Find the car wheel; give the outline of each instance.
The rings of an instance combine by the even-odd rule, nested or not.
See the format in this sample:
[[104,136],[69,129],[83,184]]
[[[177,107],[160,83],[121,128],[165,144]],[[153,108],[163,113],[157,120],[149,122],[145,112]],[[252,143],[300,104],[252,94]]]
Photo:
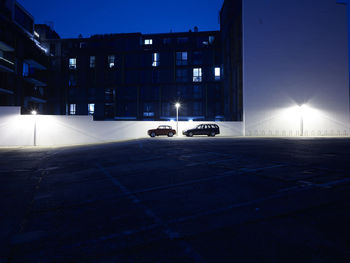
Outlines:
[[193,133],[191,132],[189,133],[188,134],[189,137],[193,137]]
[[153,131],[150,136],[153,137],[157,136],[156,135]]
[[210,136],[215,137],[216,133],[215,135],[215,132],[211,132],[210,135]]
[[168,137],[173,137],[174,133],[173,135],[173,132],[169,132],[168,135]]

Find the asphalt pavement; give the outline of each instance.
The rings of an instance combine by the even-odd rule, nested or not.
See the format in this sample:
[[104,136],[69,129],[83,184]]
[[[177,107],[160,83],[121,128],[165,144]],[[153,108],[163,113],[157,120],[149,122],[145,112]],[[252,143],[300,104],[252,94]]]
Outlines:
[[350,262],[350,138],[299,138],[295,139],[269,138],[219,138],[198,137],[194,138],[153,138],[124,142],[83,146],[46,148],[40,147],[0,148],[0,263],[66,262],[138,262],[270,262]]

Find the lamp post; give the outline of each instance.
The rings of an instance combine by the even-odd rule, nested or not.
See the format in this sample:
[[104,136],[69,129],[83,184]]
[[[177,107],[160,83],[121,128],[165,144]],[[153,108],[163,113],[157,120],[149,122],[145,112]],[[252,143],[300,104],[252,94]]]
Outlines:
[[177,127],[176,130],[177,136],[179,136],[178,133],[178,112],[181,105],[179,104],[181,103],[177,103],[175,104],[176,110],[176,117],[177,125],[176,123]]
[[300,107],[299,105],[300,119],[300,136],[303,137],[304,133],[304,115],[305,105],[301,105]]
[[36,146],[36,119],[37,111],[33,110],[31,113],[34,117],[34,146]]

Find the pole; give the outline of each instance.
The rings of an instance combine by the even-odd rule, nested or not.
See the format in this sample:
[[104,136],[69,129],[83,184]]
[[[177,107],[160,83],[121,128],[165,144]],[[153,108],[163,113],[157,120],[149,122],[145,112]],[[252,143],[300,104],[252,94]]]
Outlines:
[[300,136],[303,136],[304,132],[304,123],[303,116],[301,116],[300,119]]
[[34,116],[34,146],[36,146],[36,116]]
[[177,136],[179,136],[178,131],[178,111],[179,107],[177,105],[176,109],[176,113],[177,117],[176,115],[177,121],[177,129],[176,130]]

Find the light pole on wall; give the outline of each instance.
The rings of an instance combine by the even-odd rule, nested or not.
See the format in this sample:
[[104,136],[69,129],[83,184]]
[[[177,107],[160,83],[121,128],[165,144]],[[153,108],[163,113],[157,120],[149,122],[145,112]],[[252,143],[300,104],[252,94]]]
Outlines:
[[34,117],[34,146],[36,146],[36,119],[37,111],[33,110],[31,113]]
[[177,125],[176,123],[177,127],[176,130],[177,136],[179,136],[178,131],[178,114],[180,106],[181,106],[180,103],[176,103],[175,105],[176,109],[176,117]]

